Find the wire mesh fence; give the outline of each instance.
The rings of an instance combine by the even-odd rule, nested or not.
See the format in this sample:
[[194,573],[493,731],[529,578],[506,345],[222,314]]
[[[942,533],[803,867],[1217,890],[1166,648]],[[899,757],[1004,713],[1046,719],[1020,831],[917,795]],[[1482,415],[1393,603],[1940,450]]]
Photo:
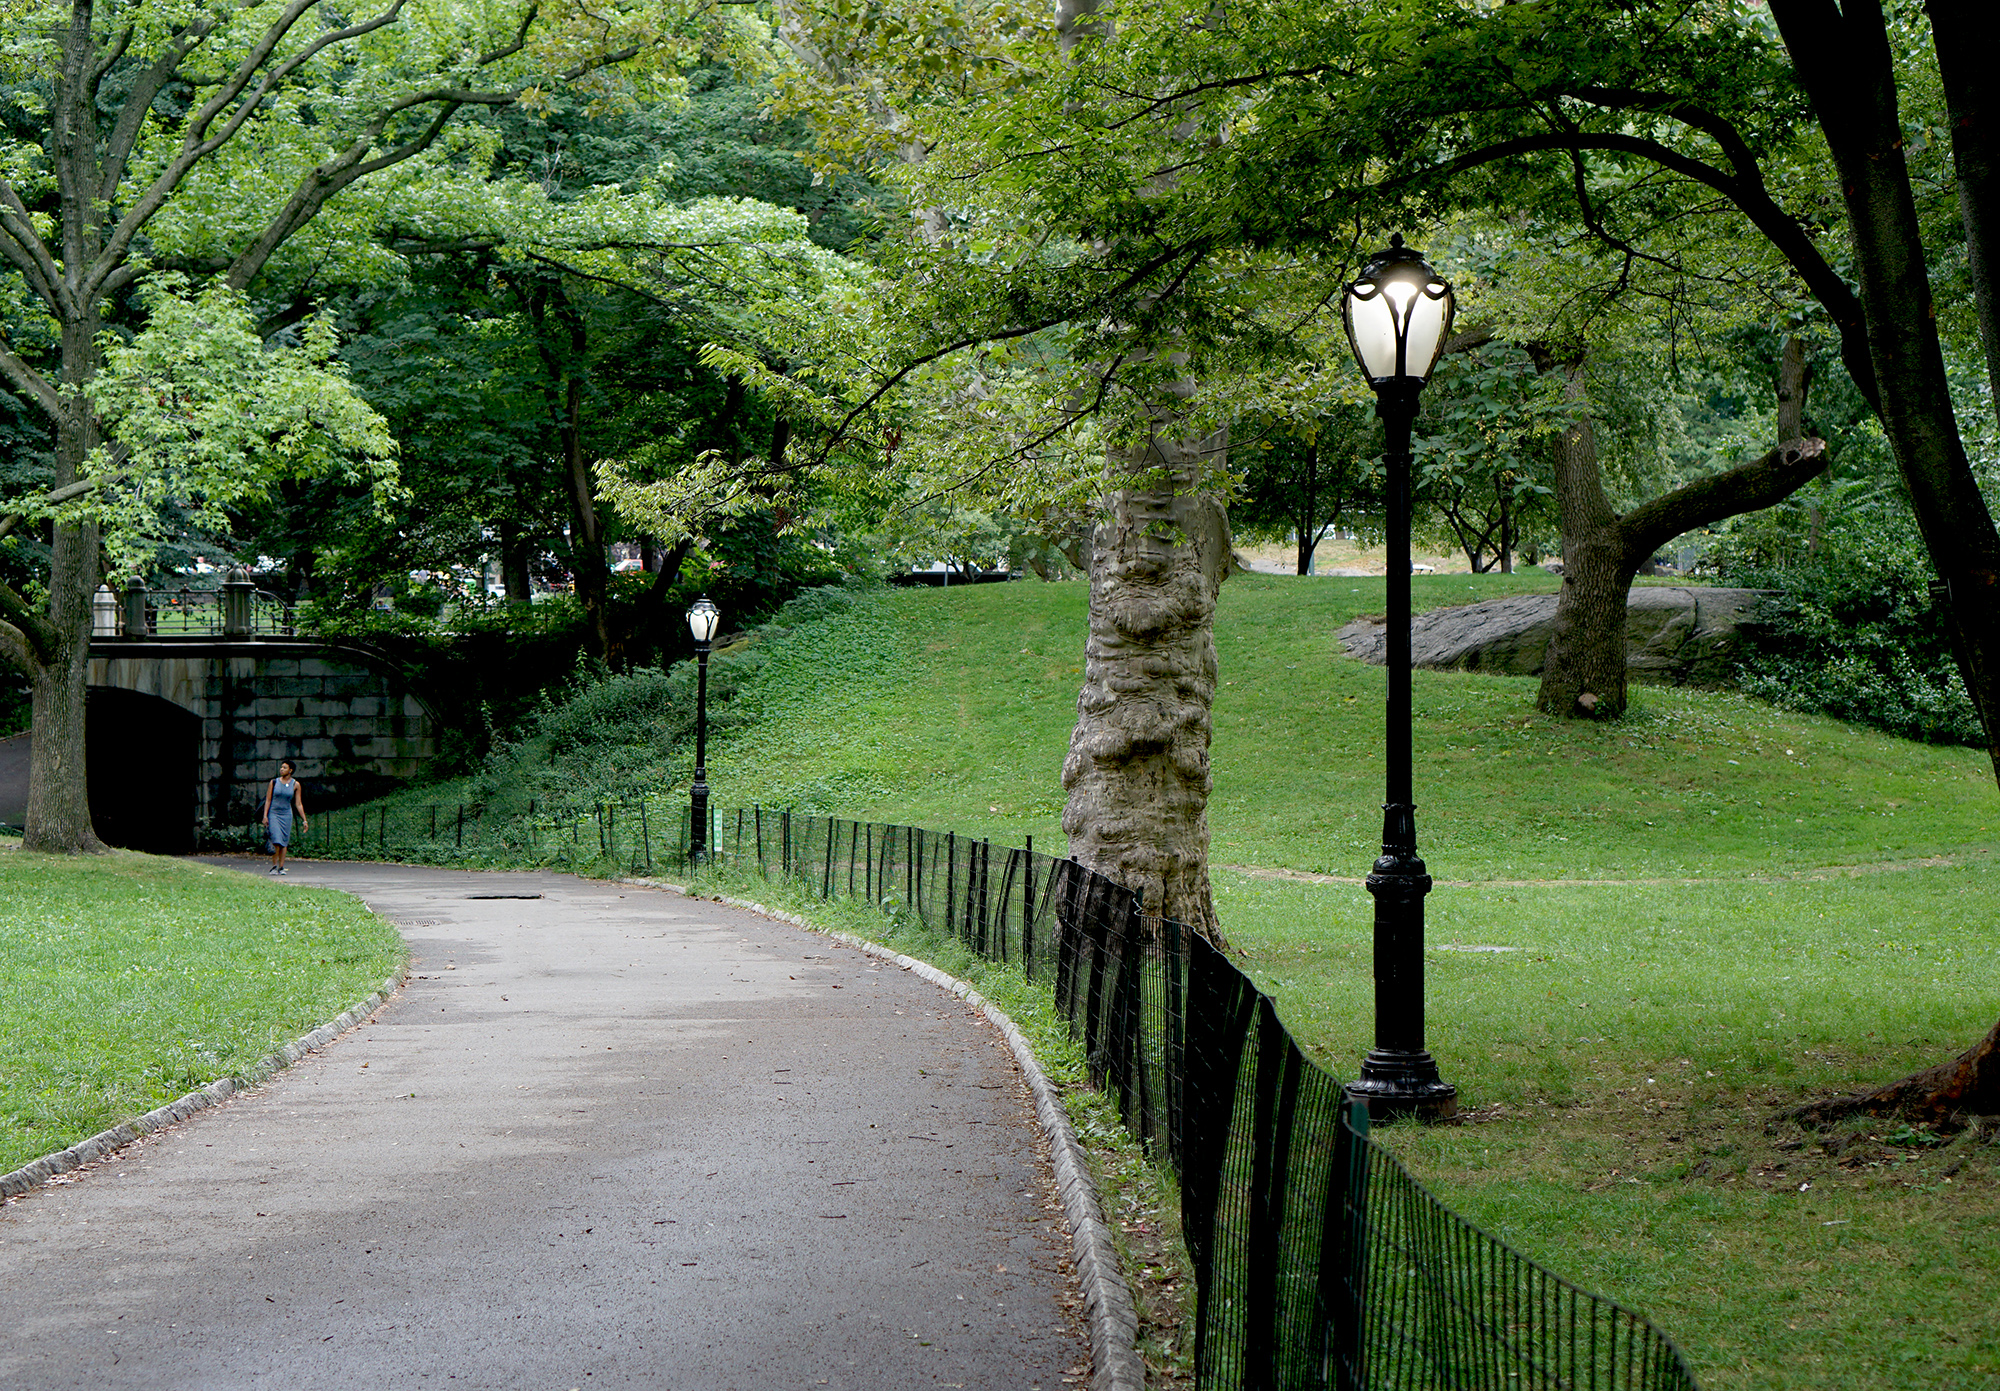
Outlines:
[[[1339,1080],[1305,1056],[1264,994],[1212,944],[1172,920],[1147,920],[1133,892],[1069,860],[946,832],[751,807],[712,811],[705,841],[710,857],[802,884],[823,897],[860,897],[896,917],[906,915],[1045,986],[1084,1051],[1093,1084],[1114,1100],[1130,1133],[1180,1177],[1182,1226],[1197,1289],[1194,1350],[1197,1387],[1217,1391],[1695,1391],[1696,1383],[1679,1350],[1643,1317],[1554,1276],[1447,1208],[1368,1135],[1365,1111],[1345,1102]],[[507,848],[546,864],[609,865],[641,873],[687,871],[691,828],[686,809],[639,802],[537,807],[504,818],[440,805],[335,812],[304,850],[421,858]]]

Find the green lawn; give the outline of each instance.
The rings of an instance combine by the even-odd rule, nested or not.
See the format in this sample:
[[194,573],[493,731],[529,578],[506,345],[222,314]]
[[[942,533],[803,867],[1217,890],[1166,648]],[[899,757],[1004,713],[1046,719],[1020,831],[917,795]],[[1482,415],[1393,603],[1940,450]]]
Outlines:
[[369,994],[404,958],[399,934],[346,894],[277,886],[258,877],[129,852],[71,859],[0,850],[0,1173],[69,1145],[225,1076],[240,1074],[281,1046],[325,1023]]
[[[1987,852],[2000,838],[2000,808],[1989,763],[1975,751],[1914,745],[1722,694],[1636,687],[1633,714],[1613,726],[1552,721],[1533,710],[1533,682],[1477,673],[1421,673],[1415,687],[1419,836],[1434,873],[1444,879],[1710,877]],[[893,592],[776,642],[753,690],[763,720],[710,750],[710,783],[721,805],[755,801],[1060,843],[1060,773],[1081,676],[1087,594],[1081,582]],[[1237,575],[1224,586],[1216,623],[1221,682],[1216,701],[1210,817],[1214,863],[1363,874],[1380,838],[1383,672],[1340,655],[1332,634],[1352,617],[1383,610],[1382,580]],[[1414,576],[1417,603],[1427,607],[1554,587],[1553,576]]]
[[[1839,1153],[1767,1121],[1781,1105],[1890,1078],[1966,1047],[2000,1013],[2000,934],[1994,924],[2000,797],[1983,753],[1915,745],[1723,694],[1638,688],[1631,716],[1613,725],[1573,725],[1539,716],[1530,679],[1420,671],[1415,692],[1419,840],[1439,887],[1430,900],[1430,1043],[1475,1123],[1383,1133],[1446,1199],[1563,1275],[1643,1308],[1684,1345],[1708,1388],[2000,1387],[2000,1145],[1861,1125]],[[1082,669],[1084,586],[1017,584],[890,594],[773,640],[753,692],[764,718],[710,751],[711,782],[723,807],[754,800],[1060,846],[1060,770]],[[1218,907],[1227,932],[1304,1044],[1347,1075],[1370,1041],[1369,902],[1354,882],[1365,873],[1379,842],[1383,674],[1339,655],[1332,634],[1353,615],[1382,611],[1381,580],[1236,576],[1225,586],[1216,622],[1219,660],[1210,814]],[[1554,586],[1550,577],[1417,576],[1417,601],[1428,606]]]

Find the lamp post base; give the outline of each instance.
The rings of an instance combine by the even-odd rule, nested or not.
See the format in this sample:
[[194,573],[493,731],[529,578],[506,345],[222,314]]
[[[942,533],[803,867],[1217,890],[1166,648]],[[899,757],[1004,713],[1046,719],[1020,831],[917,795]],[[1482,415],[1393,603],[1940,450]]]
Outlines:
[[697,868],[708,857],[709,791],[704,780],[697,778],[691,793],[689,832],[689,869]]
[[1458,1094],[1455,1086],[1442,1080],[1435,1062],[1428,1053],[1386,1054],[1376,1051],[1363,1060],[1362,1077],[1344,1087],[1345,1098],[1365,1105],[1371,1124],[1403,1119],[1434,1121],[1450,1119],[1457,1115]]

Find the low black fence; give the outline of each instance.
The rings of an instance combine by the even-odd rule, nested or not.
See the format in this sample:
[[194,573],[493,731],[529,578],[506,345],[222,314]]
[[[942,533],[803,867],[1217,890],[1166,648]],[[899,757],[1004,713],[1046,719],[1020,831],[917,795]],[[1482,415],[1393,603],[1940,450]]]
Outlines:
[[[498,812],[467,803],[425,803],[375,804],[310,813],[311,831],[295,834],[291,850],[301,855],[369,859],[405,859],[427,863],[463,860],[539,861],[574,868],[606,866],[636,874],[653,874],[657,868],[685,868],[688,836],[688,810],[635,801],[542,806],[534,801],[518,811]],[[254,825],[229,831],[211,831],[204,840],[219,844],[233,837],[262,845],[263,828]]]
[[[1452,1212],[1369,1137],[1365,1111],[1344,1101],[1341,1082],[1304,1055],[1266,996],[1210,942],[1171,920],[1148,920],[1131,891],[1066,859],[945,832],[754,808],[712,812],[706,843],[712,857],[802,883],[823,897],[852,896],[950,935],[986,959],[1017,966],[1029,980],[1046,984],[1085,1053],[1092,1082],[1115,1101],[1128,1129],[1180,1178],[1183,1230],[1197,1290],[1194,1357],[1198,1387],[1250,1391],[1695,1391],[1695,1380],[1676,1347],[1641,1316],[1559,1279]],[[502,819],[442,806],[343,812],[320,820],[299,848],[426,858],[504,850],[555,863],[610,865],[639,872],[686,871],[690,828],[686,810],[636,803],[540,808]]]
[[1365,1111],[1344,1103],[1340,1082],[1305,1056],[1265,995],[1212,944],[1173,920],[1146,920],[1132,892],[1074,862],[937,831],[752,809],[722,816],[708,842],[715,852],[803,882],[825,896],[861,893],[894,912],[909,912],[990,960],[1017,963],[1030,980],[1045,980],[1084,1051],[1094,1085],[1115,1099],[1127,1128],[1180,1176],[1183,1230],[1197,1287],[1195,1363],[1200,1388],[1330,1388],[1340,1391],[1511,1391],[1515,1388],[1693,1391],[1696,1383],[1677,1348],[1640,1316],[1560,1280],[1450,1211],[1368,1136]]

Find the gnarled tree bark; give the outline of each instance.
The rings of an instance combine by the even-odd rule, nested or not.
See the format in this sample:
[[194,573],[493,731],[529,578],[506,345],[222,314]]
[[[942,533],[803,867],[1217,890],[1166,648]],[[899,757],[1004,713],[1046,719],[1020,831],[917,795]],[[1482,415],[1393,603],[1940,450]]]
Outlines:
[[1145,450],[1112,456],[1113,484],[1091,548],[1089,626],[1084,680],[1062,780],[1068,796],[1062,820],[1072,859],[1140,893],[1147,919],[1171,918],[1219,942],[1221,938],[1209,880],[1206,805],[1211,786],[1209,750],[1217,669],[1212,615],[1230,560],[1230,532],[1222,500],[1206,484],[1227,444],[1225,435],[1186,441],[1156,434]]
[[[1073,859],[1138,893],[1149,924],[1168,918],[1221,944],[1209,877],[1206,805],[1212,785],[1209,756],[1217,668],[1213,631],[1215,602],[1233,559],[1226,509],[1213,484],[1227,455],[1227,433],[1192,439],[1176,428],[1196,385],[1182,378],[1154,404],[1144,447],[1107,451],[1108,495],[1089,549],[1090,600],[1083,686],[1062,779],[1067,796],[1062,822]],[[1100,0],[1057,0],[1057,25],[1065,52],[1103,26],[1094,17]]]

